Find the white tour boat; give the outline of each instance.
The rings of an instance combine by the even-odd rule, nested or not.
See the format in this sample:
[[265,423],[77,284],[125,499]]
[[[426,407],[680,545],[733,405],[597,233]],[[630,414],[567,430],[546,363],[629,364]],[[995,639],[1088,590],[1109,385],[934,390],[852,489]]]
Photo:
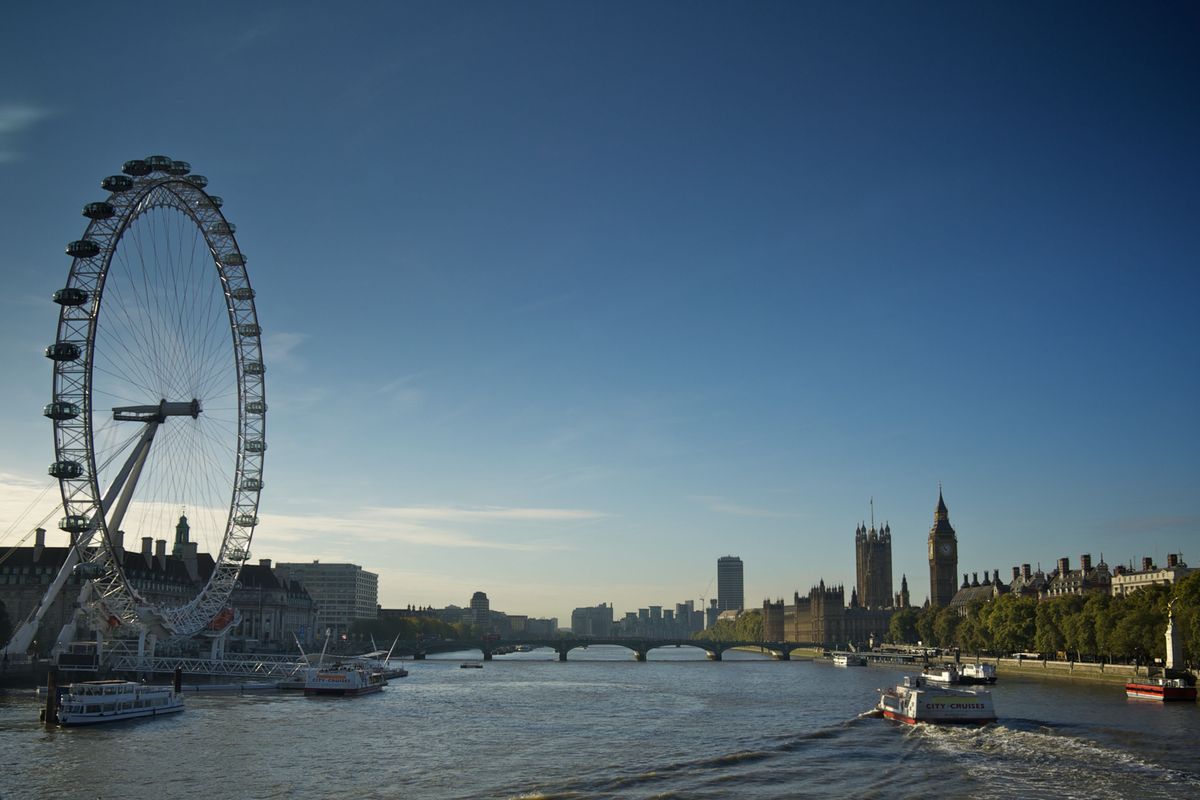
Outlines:
[[860,655],[852,653],[837,653],[832,656],[833,665],[838,666],[845,667],[854,666],[866,666],[866,658]]
[[184,711],[183,699],[172,686],[148,685],[122,680],[103,680],[74,683],[62,690],[55,714],[57,723],[64,726],[72,726],[105,723],[137,718],[158,716]]
[[901,684],[892,689],[883,690],[876,710],[886,718],[910,724],[922,723],[951,724],[985,724],[996,720],[991,694],[988,690],[953,689],[929,685],[923,677],[906,676]]
[[998,678],[995,665],[984,663],[968,663],[960,666],[959,671],[959,682],[963,684],[994,684]]
[[932,683],[943,685],[948,685],[959,684],[961,682],[961,675],[957,667],[952,664],[944,664],[937,666],[930,666],[925,668],[922,673],[923,678]]
[[345,696],[357,696],[381,691],[388,683],[382,672],[367,669],[363,665],[354,663],[337,663],[331,666],[310,668],[305,675],[304,693],[308,696],[322,695]]

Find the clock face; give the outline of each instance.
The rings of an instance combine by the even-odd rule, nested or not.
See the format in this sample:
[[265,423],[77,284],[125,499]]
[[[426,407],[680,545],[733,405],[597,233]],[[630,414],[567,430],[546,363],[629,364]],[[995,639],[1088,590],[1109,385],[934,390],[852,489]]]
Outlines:
[[953,550],[951,542],[942,542],[939,547],[939,552],[944,556],[949,556]]

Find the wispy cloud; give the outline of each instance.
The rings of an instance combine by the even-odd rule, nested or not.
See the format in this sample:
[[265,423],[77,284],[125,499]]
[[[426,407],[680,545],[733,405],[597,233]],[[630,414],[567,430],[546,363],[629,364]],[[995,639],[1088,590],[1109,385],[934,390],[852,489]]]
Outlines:
[[602,512],[587,510],[552,508],[517,508],[497,507],[469,508],[437,506],[413,506],[409,507],[371,507],[363,509],[365,512],[398,519],[437,521],[467,521],[478,522],[521,521],[549,521],[554,522],[597,519],[609,516]]
[[1194,515],[1181,515],[1177,516],[1161,515],[1149,515],[1145,516],[1115,519],[1107,523],[1106,527],[1116,532],[1146,534],[1155,533],[1168,534],[1178,532],[1194,532],[1200,525],[1200,516]]
[[270,540],[295,544],[306,542],[315,545],[331,539],[379,544],[401,544],[439,548],[535,552],[570,549],[565,543],[544,535],[532,540],[504,536],[491,530],[486,536],[477,531],[480,527],[506,523],[558,523],[597,519],[606,515],[595,511],[554,508],[508,508],[504,507],[466,508],[443,506],[412,506],[408,507],[361,507],[340,516],[263,514],[259,530]]
[[414,410],[419,408],[424,404],[425,394],[422,390],[411,385],[420,375],[412,374],[398,377],[386,383],[376,390],[376,394],[386,398],[389,403],[404,410]]
[[56,482],[51,479],[40,482],[9,473],[0,473],[0,546],[10,546],[36,527],[47,522],[61,513],[61,499]]
[[262,341],[264,357],[268,363],[274,365],[294,363],[293,352],[310,337],[306,333],[281,331],[264,335]]
[[50,114],[48,110],[30,105],[20,104],[0,104],[0,163],[18,161],[25,155],[18,149],[15,140]]
[[720,496],[696,496],[692,498],[705,506],[709,511],[736,516],[756,518],[787,518],[796,516],[795,514],[748,506],[730,502]]
[[[373,506],[352,508],[341,514],[262,514],[255,538],[319,555],[322,548],[350,543],[399,544],[436,548],[538,552],[570,549],[554,526],[605,518],[607,513],[584,509],[521,507],[464,507],[427,505],[423,506]],[[36,526],[61,515],[60,499],[53,480],[43,483],[12,474],[0,473],[0,543],[10,545]],[[173,520],[180,509],[174,505],[161,507],[134,501],[126,520],[154,519],[159,529],[171,530],[163,520]],[[187,515],[206,529],[215,528],[218,537],[228,509],[187,507]],[[129,536],[135,538],[143,533],[130,529]],[[206,546],[215,546],[216,542],[204,541]]]

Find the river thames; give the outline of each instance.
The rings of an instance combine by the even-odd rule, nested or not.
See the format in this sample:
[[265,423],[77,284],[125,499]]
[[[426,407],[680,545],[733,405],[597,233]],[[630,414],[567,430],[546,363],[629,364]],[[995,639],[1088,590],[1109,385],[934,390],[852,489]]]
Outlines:
[[823,662],[774,662],[752,654],[726,652],[724,662],[710,662],[695,648],[651,651],[648,662],[637,663],[625,648],[594,647],[573,652],[564,664],[549,649],[498,657],[480,670],[459,667],[478,652],[405,663],[412,673],[376,695],[350,699],[309,698],[293,695],[188,695],[185,714],[94,728],[47,730],[37,722],[39,703],[30,690],[11,690],[0,698],[0,798],[97,798],[117,800],[176,798],[727,798],[927,797],[936,793],[982,798],[1188,798],[1200,796],[1200,709],[1194,703],[1172,704],[1127,700],[1119,686],[1002,677],[993,691],[999,723],[972,729],[903,726],[863,715],[878,698],[877,688],[896,683],[905,672],[891,668],[837,668]]

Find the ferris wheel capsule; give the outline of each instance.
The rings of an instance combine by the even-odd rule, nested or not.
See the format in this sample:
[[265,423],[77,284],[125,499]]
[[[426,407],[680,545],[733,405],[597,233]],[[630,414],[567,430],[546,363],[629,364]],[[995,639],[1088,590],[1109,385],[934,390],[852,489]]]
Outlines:
[[[263,353],[255,300],[233,226],[223,218],[220,200],[205,192],[209,179],[192,173],[190,164],[159,155],[124,162],[121,175],[110,175],[100,183],[112,196],[83,206],[88,228],[65,249],[73,258],[65,286],[53,294],[59,309],[57,338],[45,351],[54,369],[53,396],[41,412],[54,426],[55,458],[47,472],[59,480],[64,512],[58,527],[76,536],[88,559],[76,569],[87,573],[104,605],[90,611],[110,634],[125,629],[163,631],[180,638],[195,635],[227,606],[256,524],[266,443]],[[211,574],[192,596],[143,597],[122,569],[115,530],[146,539],[173,528],[215,556]],[[135,503],[138,515],[125,513]]]

